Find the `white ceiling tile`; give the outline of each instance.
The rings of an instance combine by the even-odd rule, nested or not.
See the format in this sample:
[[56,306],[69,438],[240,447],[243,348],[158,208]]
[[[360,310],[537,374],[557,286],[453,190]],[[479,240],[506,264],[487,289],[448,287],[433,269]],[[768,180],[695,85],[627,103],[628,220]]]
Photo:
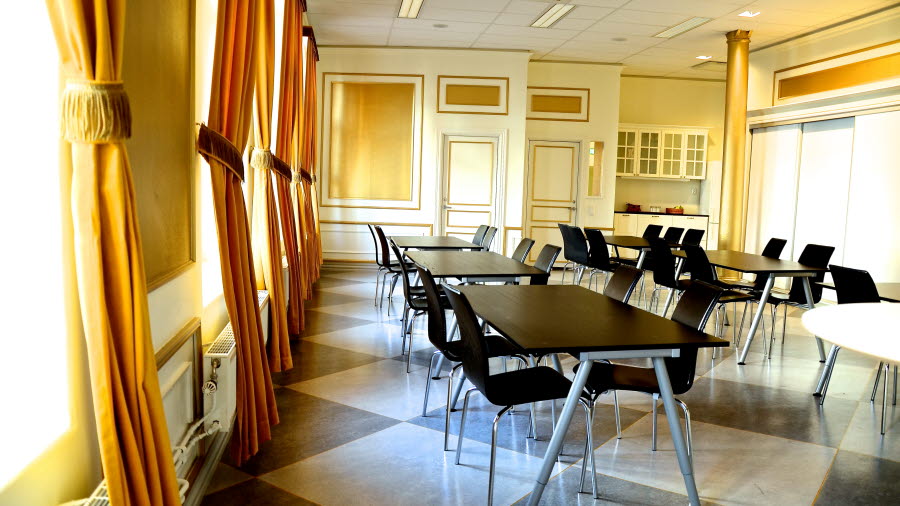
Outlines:
[[621,7],[628,3],[631,0],[572,0],[568,3],[579,5],[601,7],[616,8]]
[[562,41],[550,39],[536,39],[529,37],[519,37],[504,35],[500,35],[482,34],[473,45],[473,47],[485,47],[502,48],[521,49],[550,50],[556,48],[562,43]]
[[[481,33],[489,25],[486,23],[476,23],[456,21],[447,21],[437,22],[433,20],[396,18],[393,23],[393,27],[395,28],[433,31],[437,36],[441,32],[452,32]],[[448,26],[442,28],[437,28],[433,26],[436,24],[443,24]]]
[[425,3],[419,14],[418,19],[424,19],[440,21],[454,21],[490,23],[496,17],[496,13],[472,10],[451,9],[437,8],[428,3]]
[[426,0],[425,4],[436,8],[470,10],[492,12],[501,12],[507,4],[509,0]]
[[395,27],[390,34],[391,41],[397,38],[410,39],[417,39],[437,41],[465,41],[472,44],[479,35],[478,33],[452,32],[437,29],[427,30],[400,28]]
[[393,23],[393,17],[384,18],[347,15],[337,15],[308,13],[309,19],[312,26],[318,31],[319,26],[326,25],[334,26],[363,27],[390,27]]
[[525,14],[536,16],[541,14],[548,9],[553,2],[549,1],[512,0],[503,11],[508,13]]
[[569,40],[580,32],[573,30],[565,30],[554,28],[543,28],[525,27],[501,25],[492,25],[485,30],[485,34],[505,35],[563,40]]
[[505,12],[498,15],[497,16],[492,23],[496,24],[518,26],[530,26],[537,18],[537,16],[526,14],[507,13]]
[[560,20],[552,26],[553,28],[564,29],[577,30],[579,31],[584,30],[589,27],[595,23],[595,21],[590,19],[575,19],[567,17]]
[[734,10],[734,5],[722,2],[698,0],[632,0],[627,7],[634,10],[665,13],[674,13],[679,14],[685,17],[700,16],[714,18],[724,15]]
[[652,36],[667,28],[667,26],[657,25],[648,25],[609,21],[605,19],[589,27],[586,31],[595,32],[600,32],[608,34],[612,36],[619,35]]
[[393,46],[416,47],[450,47],[467,48],[471,46],[471,42],[467,41],[449,40],[441,40],[430,38],[425,38],[398,36],[398,37],[391,36],[389,40],[389,45]]
[[564,19],[570,18],[575,19],[588,19],[596,21],[602,19],[611,13],[616,9],[610,8],[595,7],[585,6],[577,6],[568,13]]
[[384,4],[329,0],[329,1],[308,2],[308,12],[315,14],[345,14],[349,12],[356,16],[396,17],[398,10],[398,5],[394,2]]
[[835,14],[830,12],[816,11],[802,11],[786,9],[768,10],[753,18],[748,18],[740,17],[739,14],[745,10],[755,11],[759,10],[751,7],[748,9],[738,9],[716,21],[732,20],[739,24],[743,24],[746,22],[770,23],[786,25],[805,26],[813,26],[834,19]]
[[659,25],[668,27],[682,22],[688,17],[680,14],[657,12],[652,12],[624,9],[618,9],[602,20],[610,22],[621,22],[638,24]]
[[752,4],[752,10],[764,13],[767,11],[774,11],[785,9],[800,11],[817,12],[832,12],[836,14],[840,14],[845,13],[851,10],[858,10],[880,4],[880,0],[772,0],[758,0]]

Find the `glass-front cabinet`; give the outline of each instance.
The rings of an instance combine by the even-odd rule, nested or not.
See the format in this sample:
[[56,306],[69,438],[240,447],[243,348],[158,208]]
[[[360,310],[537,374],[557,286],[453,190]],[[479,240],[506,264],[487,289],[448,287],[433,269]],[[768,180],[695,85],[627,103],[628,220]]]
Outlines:
[[630,176],[675,179],[705,179],[706,158],[708,146],[708,129],[696,127],[657,127],[649,125],[621,125],[618,134],[616,172],[617,176]]

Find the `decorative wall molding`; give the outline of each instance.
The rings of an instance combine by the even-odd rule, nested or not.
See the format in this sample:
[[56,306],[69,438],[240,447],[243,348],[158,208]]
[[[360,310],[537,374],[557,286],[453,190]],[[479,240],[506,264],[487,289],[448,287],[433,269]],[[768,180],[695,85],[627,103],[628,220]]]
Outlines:
[[509,113],[509,77],[454,76],[448,76],[438,75],[437,80],[437,88],[438,94],[437,113],[504,115]]
[[536,87],[528,87],[526,99],[526,119],[534,120],[589,122],[590,100],[590,88]]

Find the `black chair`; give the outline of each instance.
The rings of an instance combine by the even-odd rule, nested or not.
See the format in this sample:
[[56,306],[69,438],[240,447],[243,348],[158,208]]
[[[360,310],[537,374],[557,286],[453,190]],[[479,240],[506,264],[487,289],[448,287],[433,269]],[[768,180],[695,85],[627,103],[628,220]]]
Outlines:
[[737,324],[737,308],[733,306],[732,328],[733,332],[733,340],[736,346],[740,341],[740,333],[746,312],[748,303],[753,301],[754,297],[750,294],[732,289],[732,285],[717,279],[716,272],[702,247],[694,245],[687,245],[682,247],[686,255],[686,264],[690,271],[692,284],[698,282],[703,282],[717,286],[725,291],[720,295],[715,323],[715,336],[722,336],[724,327],[724,317],[723,313],[727,304],[734,304],[742,302],[745,304],[741,322]]
[[404,260],[403,255],[399,256],[397,261],[391,259],[391,249],[388,243],[387,237],[379,225],[372,226],[377,236],[377,243],[380,247],[379,252],[381,259],[379,265],[382,272],[381,289],[381,293],[378,298],[380,303],[384,297],[384,290],[387,276],[391,275],[390,289],[388,293],[388,299],[389,303],[388,310],[388,315],[390,315],[391,307],[390,303],[396,283],[402,273],[401,264],[406,264],[406,267],[411,268],[412,264]]
[[588,286],[590,290],[595,274],[603,272],[605,285],[609,279],[609,275],[616,269],[619,264],[615,262],[611,261],[607,244],[602,231],[598,229],[586,229],[585,234],[589,245],[587,267],[591,268]]
[[496,227],[490,226],[486,232],[482,243],[482,247],[483,251],[489,251],[491,247],[493,241],[497,233],[498,229]]
[[[428,307],[424,287],[418,286],[411,286],[409,277],[412,273],[413,267],[406,263],[401,261],[399,265],[401,272],[400,277],[402,281],[405,305],[401,322],[401,334],[402,338],[401,351],[401,356],[404,352],[408,353],[407,360],[407,373],[410,373],[410,356],[412,352],[412,344],[413,330],[416,319],[420,316],[426,314]],[[396,245],[393,240],[390,240],[390,246],[398,260],[403,260],[403,254]]]
[[560,223],[558,225],[563,241],[563,253],[564,257],[567,261],[563,268],[561,284],[564,284],[565,272],[571,264],[573,271],[573,284],[578,284],[583,276],[583,270],[587,265],[589,261],[588,248],[588,243],[583,231],[579,228]]
[[[672,292],[669,297],[673,297],[675,293],[684,291],[691,285],[692,281],[676,279],[676,259],[671,250],[671,248],[665,240],[660,238],[651,238],[647,240],[650,244],[652,260],[649,264],[649,269],[653,274],[654,288],[651,294],[647,309],[654,311],[658,310],[660,290],[665,289]],[[668,312],[668,306],[665,306],[663,312]],[[654,310],[654,301],[657,308]]]
[[657,238],[660,236],[663,227],[660,225],[655,225],[651,224],[646,227],[642,235],[642,238],[647,239],[653,238]]
[[537,258],[534,267],[547,273],[547,277],[532,277],[530,284],[535,285],[544,285],[548,284],[550,272],[561,251],[561,247],[550,244],[545,244]]
[[387,267],[383,262],[382,257],[382,252],[380,243],[372,224],[367,224],[367,227],[372,237],[374,244],[375,262],[377,266],[375,296],[374,306],[378,306],[379,300],[379,288],[381,279]]
[[[869,303],[877,303],[881,300],[876,285],[870,274],[866,271],[832,264],[829,267],[834,283],[838,304]],[[824,404],[826,394],[834,369],[838,352],[842,349],[835,344],[830,367],[821,393],[820,404]],[[874,401],[884,364],[882,361],[878,367],[870,401]]]
[[484,239],[489,227],[486,225],[482,225],[477,228],[472,240],[472,243],[478,246],[482,246]]
[[534,247],[535,241],[529,238],[522,238],[519,243],[510,257],[511,258],[520,262],[524,264],[530,251]]
[[[822,271],[809,278],[793,278],[787,298],[772,292],[766,302],[772,306],[772,327],[771,340],[775,340],[775,326],[778,306],[783,306],[782,325],[782,339],[786,334],[787,306],[802,308],[807,308],[807,299],[803,279],[809,280],[813,304],[818,303],[821,299],[823,289],[818,283],[823,282],[826,271]],[[796,262],[808,266],[826,269],[834,252],[835,247],[815,244],[807,244]],[[755,290],[751,292],[758,301],[766,284],[763,281],[763,289]],[[767,356],[771,357],[771,345]],[[757,278],[757,282],[762,281]]]
[[[461,367],[462,358],[465,352],[463,340],[448,341],[447,322],[445,310],[452,309],[442,289],[438,287],[429,270],[421,267],[417,267],[424,291],[427,304],[428,326],[428,334],[429,340],[436,350],[432,356],[426,379],[426,386],[422,412],[422,417],[426,416],[431,383],[441,372],[435,370],[435,359],[442,355],[447,360],[456,364],[452,369],[448,379],[447,402],[445,417],[444,450],[448,451],[450,412],[451,397],[454,373]],[[525,359],[517,354],[517,350],[505,339],[499,336],[488,335],[484,337],[490,357],[512,356],[525,363]],[[464,375],[458,381],[466,381]]]
[[668,227],[663,237],[665,241],[669,243],[676,244],[680,243],[682,236],[684,233],[684,229],[680,227]]
[[617,266],[605,288],[603,293],[607,296],[627,304],[642,275],[642,271],[634,267],[626,265]]
[[[455,288],[447,285],[442,285],[455,313],[464,348],[462,359],[462,366],[468,380],[474,385],[465,394],[457,444],[456,465],[460,462],[468,405],[472,393],[478,391],[492,404],[504,406],[493,419],[487,505],[492,504],[498,424],[502,416],[516,405],[563,398],[567,397],[572,384],[564,375],[549,367],[541,366],[490,375],[488,360],[491,354],[476,315],[466,297]],[[593,443],[590,429],[593,409],[587,398],[583,397],[579,400],[585,410],[588,448],[593,449]],[[593,452],[589,452],[593,471],[593,456]]]
[[682,244],[693,245],[700,245],[705,232],[705,230],[701,229],[688,229],[685,233],[681,241]]
[[[775,238],[770,238],[760,255],[768,258],[779,259],[784,248],[787,242],[785,239]],[[747,289],[753,291],[762,291],[764,288],[770,273],[758,273],[753,282],[746,282],[742,280],[731,283],[732,287],[738,289]]]
[[[652,422],[652,450],[656,451],[657,417],[657,405],[661,393],[655,369],[618,364],[595,362],[592,367],[585,387],[594,403],[603,392],[620,390],[641,392],[649,394],[653,397]],[[684,292],[673,313],[672,320],[703,331],[713,310],[718,302],[723,292],[722,288],[703,282],[695,282]],[[692,387],[695,376],[697,349],[682,349],[680,358],[664,358],[674,396],[687,392]],[[690,413],[686,404],[679,399],[675,399],[684,412],[686,440],[689,455],[692,455]]]

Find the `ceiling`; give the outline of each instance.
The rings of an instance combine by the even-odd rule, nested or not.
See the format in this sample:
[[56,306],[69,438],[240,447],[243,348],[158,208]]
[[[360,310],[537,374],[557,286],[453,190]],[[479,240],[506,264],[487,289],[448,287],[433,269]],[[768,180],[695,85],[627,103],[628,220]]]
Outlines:
[[[696,56],[707,55],[720,62],[726,59],[725,33],[737,28],[753,30],[751,48],[771,44],[895,4],[897,0],[571,0],[577,6],[551,28],[533,28],[529,25],[554,2],[550,0],[425,0],[417,19],[398,19],[400,0],[308,0],[308,15],[319,45],[382,46],[515,49],[532,51],[532,60],[622,63],[625,74],[722,79],[725,69],[704,70],[691,68],[701,62]],[[653,38],[654,34],[694,16],[710,17],[714,20],[671,39]],[[762,12],[753,18],[738,17],[745,10]]]

